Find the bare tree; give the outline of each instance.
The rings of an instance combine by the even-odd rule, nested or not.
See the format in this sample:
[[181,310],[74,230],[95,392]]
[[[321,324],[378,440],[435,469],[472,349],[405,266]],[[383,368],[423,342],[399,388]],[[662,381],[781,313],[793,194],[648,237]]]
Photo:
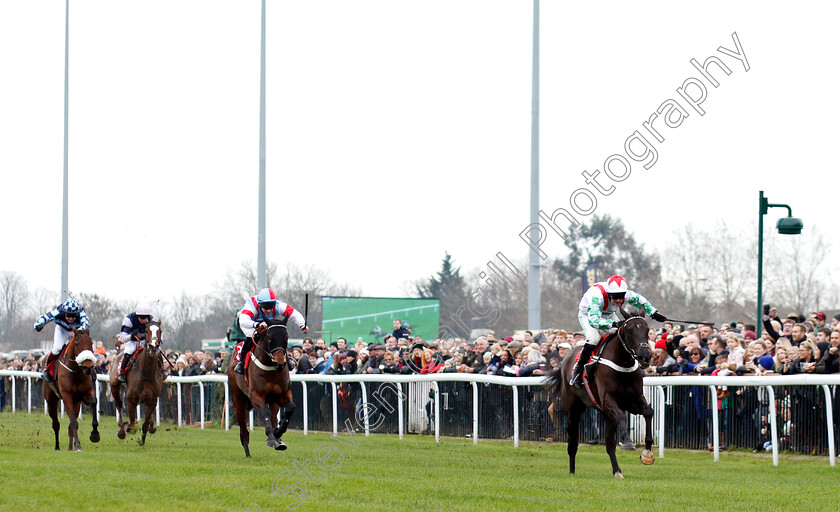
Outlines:
[[14,272],[6,271],[0,273],[0,341],[11,343],[17,342],[13,338],[17,337],[19,324],[23,323],[21,316],[29,299],[29,295],[26,283],[22,276]]
[[771,228],[765,236],[765,296],[775,303],[792,306],[797,313],[805,314],[809,311],[819,310],[824,304],[826,298],[836,296],[838,288],[831,279],[830,270],[825,260],[830,251],[830,241],[815,227],[799,236],[784,237],[773,233]]

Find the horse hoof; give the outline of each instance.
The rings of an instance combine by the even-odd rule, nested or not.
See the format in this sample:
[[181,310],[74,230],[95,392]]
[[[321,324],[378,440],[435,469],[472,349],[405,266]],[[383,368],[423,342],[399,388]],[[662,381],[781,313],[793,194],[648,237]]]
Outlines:
[[120,440],[124,440],[126,438],[126,434],[124,429],[120,429],[117,434],[117,435]]
[[150,426],[148,429],[148,433],[153,434],[157,431],[157,428],[154,426]]
[[644,450],[641,455],[640,458],[641,462],[646,465],[650,465],[654,463],[654,455],[652,451],[650,450]]
[[278,444],[275,446],[275,450],[281,451],[285,451],[287,449],[287,445],[282,441],[278,441]]
[[268,439],[266,442],[266,446],[271,448],[275,448],[279,445],[277,445],[277,441],[273,439]]
[[620,479],[624,479],[624,478],[621,472],[618,472],[614,473],[614,475],[615,477]]
[[80,447],[76,447],[74,451],[79,452],[83,451],[83,449],[79,446]]
[[96,431],[91,433],[89,438],[91,442],[96,443],[98,443],[100,440],[100,435],[98,431]]
[[629,441],[627,442],[622,444],[621,446],[621,450],[626,451],[635,451],[636,447],[634,443]]

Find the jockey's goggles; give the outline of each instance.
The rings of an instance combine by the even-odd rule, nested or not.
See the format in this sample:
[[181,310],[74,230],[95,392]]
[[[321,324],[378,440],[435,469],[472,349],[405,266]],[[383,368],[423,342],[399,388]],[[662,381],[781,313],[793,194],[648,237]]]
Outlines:
[[259,307],[262,309],[266,310],[270,310],[274,308],[276,304],[277,303],[271,302],[266,302],[262,303],[259,303]]

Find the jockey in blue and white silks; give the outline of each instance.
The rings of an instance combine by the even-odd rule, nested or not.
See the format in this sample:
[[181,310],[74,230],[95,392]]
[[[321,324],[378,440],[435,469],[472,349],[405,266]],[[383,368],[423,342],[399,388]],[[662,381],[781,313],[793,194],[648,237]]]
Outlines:
[[151,308],[148,304],[140,303],[135,307],[135,311],[127,315],[123,320],[120,332],[117,336],[123,344],[124,355],[121,360],[121,363],[117,378],[121,382],[125,382],[125,378],[124,373],[132,354],[136,351],[137,347],[145,343],[145,334],[146,326],[153,320]]
[[253,347],[253,334],[256,328],[268,320],[279,320],[282,325],[286,325],[291,318],[304,333],[308,332],[305,319],[301,313],[282,301],[277,300],[275,292],[269,288],[264,288],[255,296],[250,297],[245,303],[238,316],[239,326],[247,338],[240,352],[240,361],[234,369],[235,373],[244,374],[244,362],[245,356]]
[[43,374],[43,378],[48,381],[52,380],[48,370],[49,365],[57,358],[63,348],[73,336],[72,328],[81,329],[89,328],[90,322],[84,310],[75,298],[69,298],[55,309],[42,315],[35,321],[34,328],[39,333],[49,321],[53,321],[56,325],[54,335],[54,341],[52,349],[45,364],[45,369]]
[[643,307],[652,318],[657,321],[666,321],[665,317],[658,312],[646,298],[628,289],[626,281],[622,276],[614,275],[605,282],[596,283],[589,288],[580,301],[578,319],[586,339],[586,343],[575,366],[569,383],[579,389],[582,385],[582,376],[583,368],[601,338],[601,331],[619,327],[624,319],[619,319],[616,314],[623,306],[625,302],[637,307]]

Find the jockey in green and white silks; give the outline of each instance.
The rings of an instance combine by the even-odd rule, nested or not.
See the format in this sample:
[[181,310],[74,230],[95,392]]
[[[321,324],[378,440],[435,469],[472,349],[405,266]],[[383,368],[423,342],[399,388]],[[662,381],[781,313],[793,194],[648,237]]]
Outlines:
[[628,289],[626,281],[622,276],[614,275],[605,282],[599,282],[590,287],[580,301],[578,319],[586,339],[586,343],[576,364],[569,383],[577,388],[582,386],[582,374],[583,368],[602,335],[601,331],[619,327],[624,319],[619,319],[616,314],[625,302],[637,307],[643,307],[654,320],[661,322],[667,320],[646,298]]

